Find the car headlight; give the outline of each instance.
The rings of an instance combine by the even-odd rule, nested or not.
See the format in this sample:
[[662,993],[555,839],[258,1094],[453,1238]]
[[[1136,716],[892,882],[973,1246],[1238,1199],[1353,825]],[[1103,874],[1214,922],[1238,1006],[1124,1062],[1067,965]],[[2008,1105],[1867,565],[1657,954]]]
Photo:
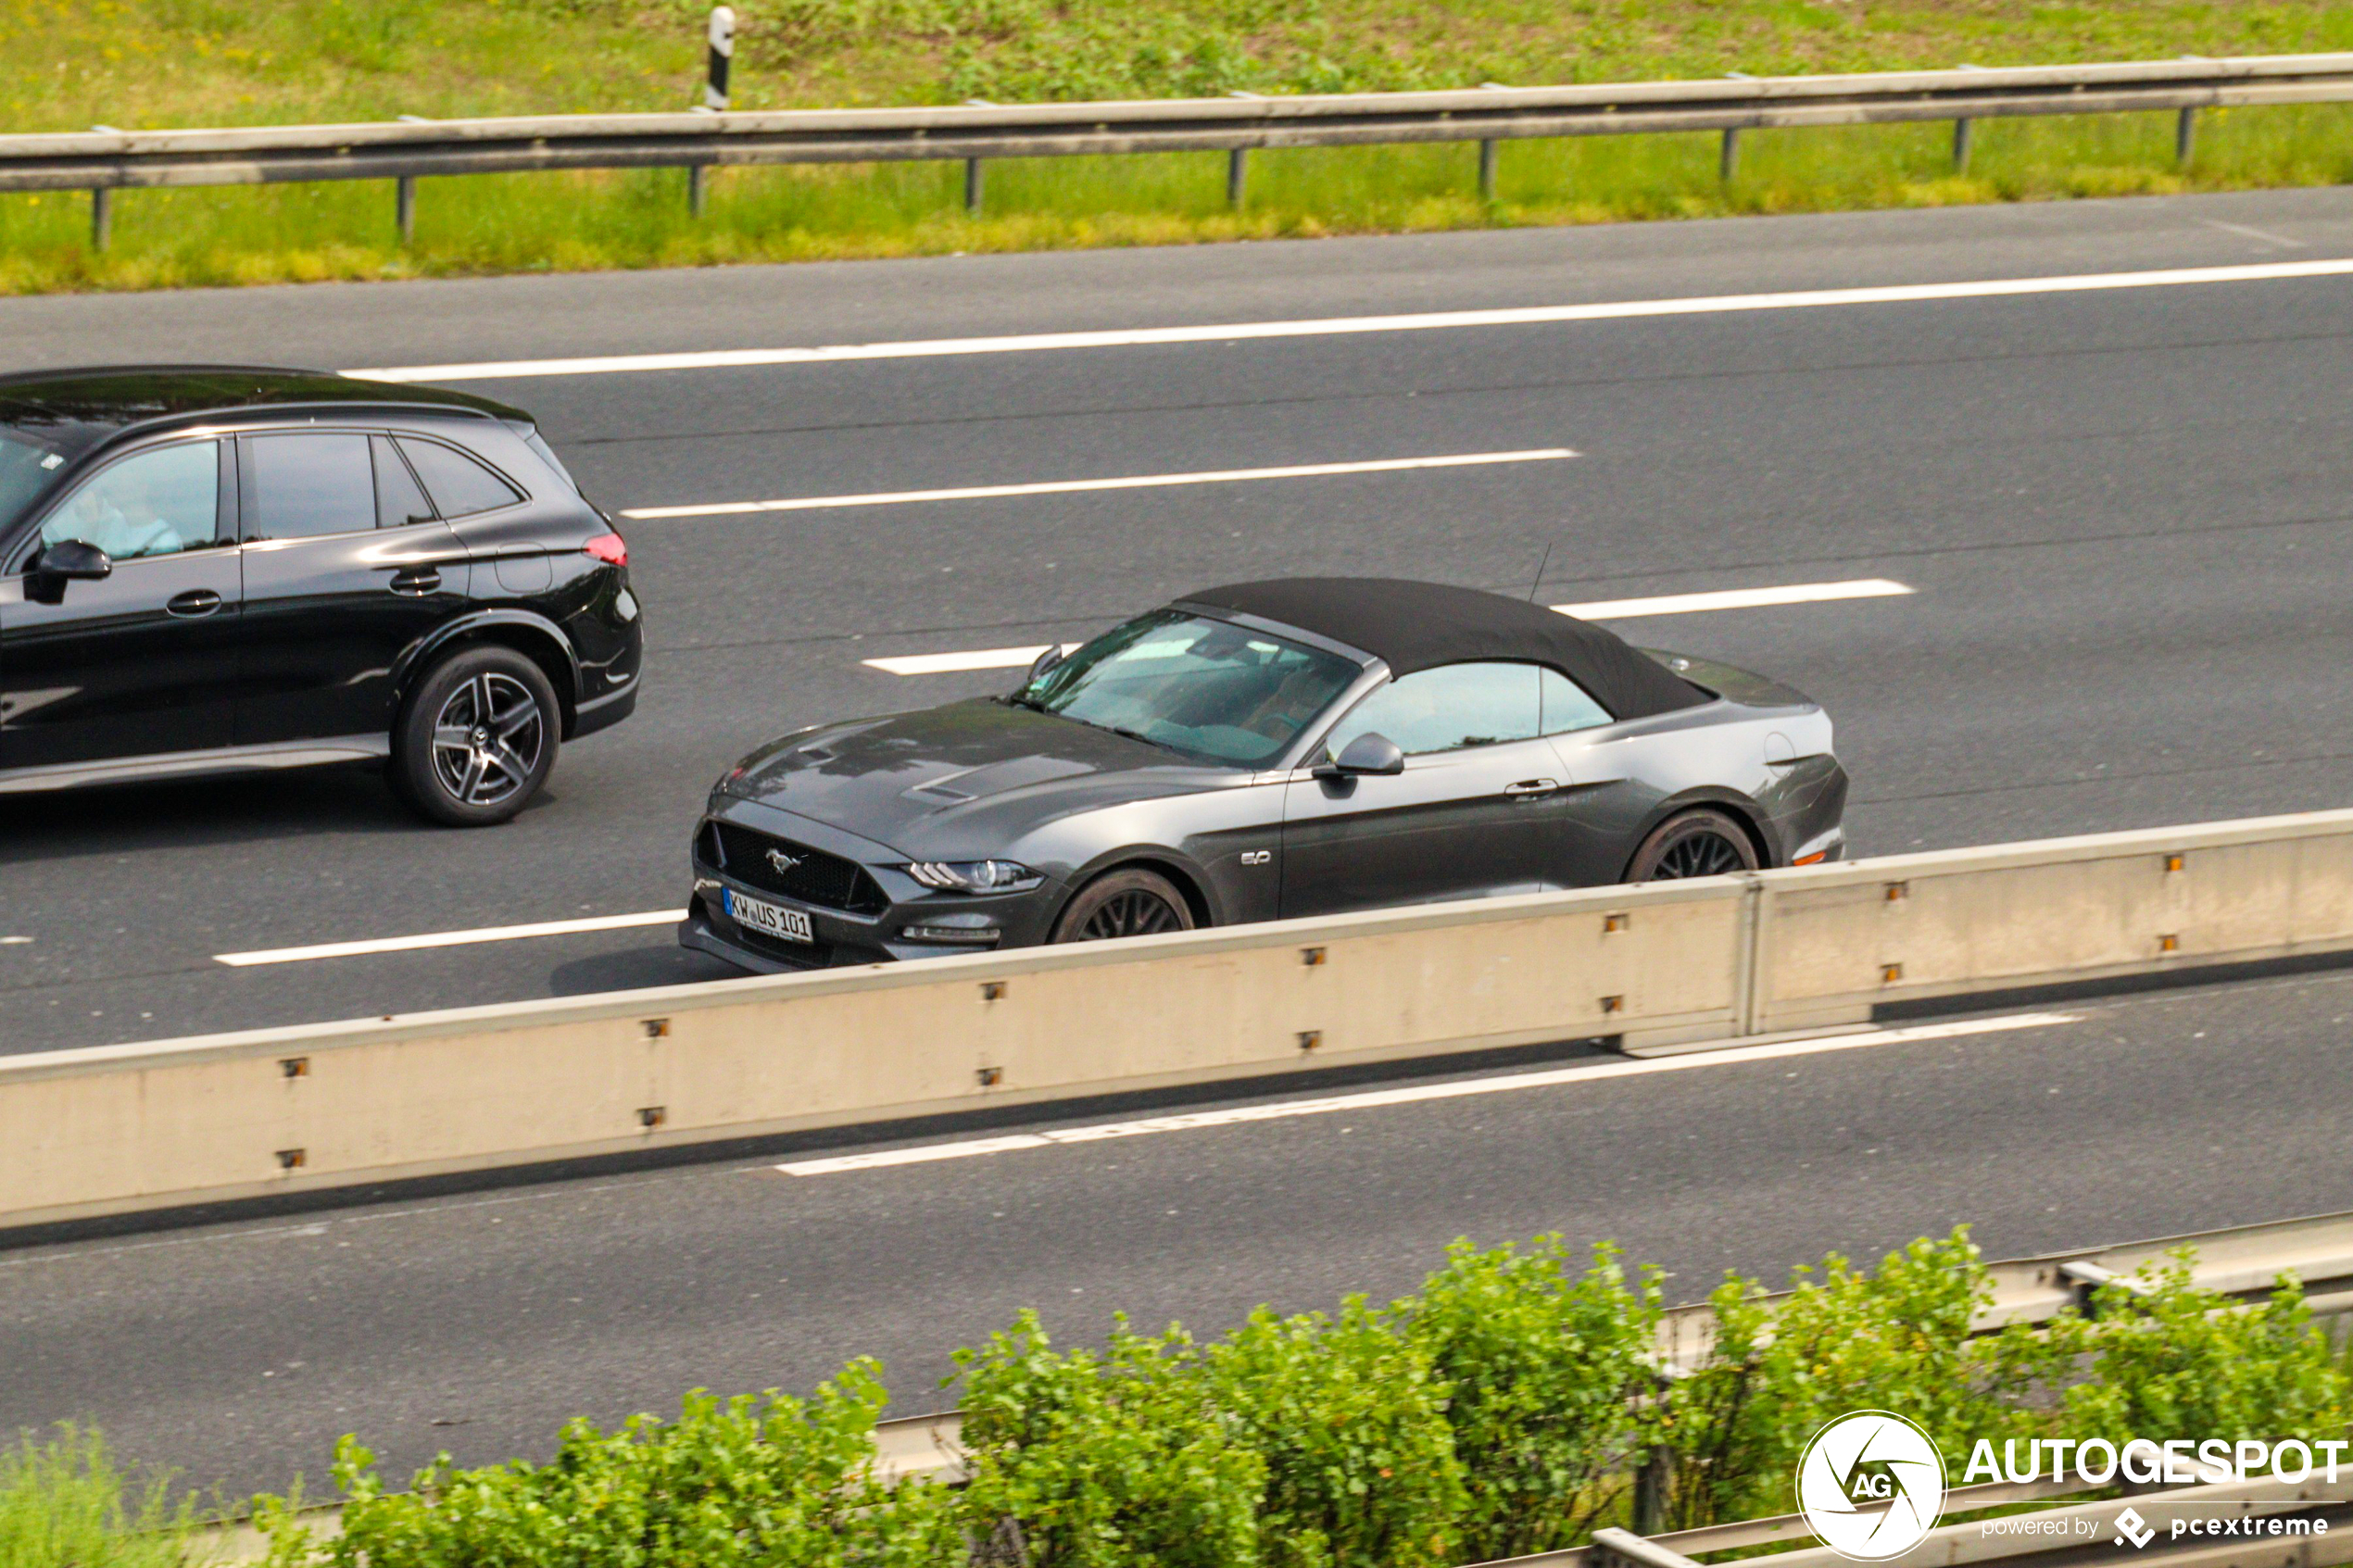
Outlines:
[[1037,887],[1043,880],[1042,874],[1020,863],[1006,860],[988,859],[963,862],[913,862],[905,867],[908,876],[926,887],[975,894],[1019,892]]

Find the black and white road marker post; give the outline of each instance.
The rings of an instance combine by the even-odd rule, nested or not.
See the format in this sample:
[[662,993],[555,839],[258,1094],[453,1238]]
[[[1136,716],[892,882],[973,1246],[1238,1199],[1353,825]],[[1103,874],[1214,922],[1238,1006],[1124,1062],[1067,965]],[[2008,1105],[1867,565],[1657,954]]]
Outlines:
[[[700,103],[694,107],[700,112],[722,113],[729,107],[731,67],[736,40],[736,15],[731,6],[721,5],[711,10],[708,28],[707,74]],[[688,197],[691,215],[699,219],[706,209],[708,165],[695,164],[688,168]]]

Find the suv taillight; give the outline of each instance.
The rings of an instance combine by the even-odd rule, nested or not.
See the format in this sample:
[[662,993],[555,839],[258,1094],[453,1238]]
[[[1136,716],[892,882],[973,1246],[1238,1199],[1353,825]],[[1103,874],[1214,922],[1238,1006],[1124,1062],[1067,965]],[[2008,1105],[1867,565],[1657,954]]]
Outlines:
[[628,554],[625,541],[616,533],[609,533],[591,539],[582,546],[585,554],[616,567],[627,567]]

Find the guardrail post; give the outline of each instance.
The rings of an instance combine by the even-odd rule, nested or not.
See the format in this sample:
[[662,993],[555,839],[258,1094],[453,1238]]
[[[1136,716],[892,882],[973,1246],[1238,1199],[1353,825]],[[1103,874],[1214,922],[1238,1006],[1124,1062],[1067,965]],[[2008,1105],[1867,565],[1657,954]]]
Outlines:
[[690,217],[699,219],[705,215],[708,198],[708,166],[697,164],[687,168],[687,195]]
[[1229,150],[1227,177],[1227,200],[1229,207],[1239,211],[1245,202],[1248,162],[1248,149],[1238,147]]
[[1962,117],[1954,122],[1953,150],[1952,154],[1954,169],[1957,173],[1966,174],[1969,169],[1972,147],[1972,120]]
[[91,247],[94,251],[103,252],[109,247],[111,232],[112,189],[106,187],[94,187],[92,192]]
[[965,159],[963,187],[963,205],[968,215],[977,217],[982,211],[984,194],[983,159],[975,157]]
[[1491,138],[1479,142],[1478,169],[1478,186],[1480,200],[1492,204],[1495,198],[1497,160],[1499,143]]
[[711,112],[724,112],[729,106],[729,82],[736,28],[736,17],[731,7],[724,5],[713,7],[710,16],[708,31],[708,66],[702,107]]
[[414,176],[401,176],[396,180],[396,216],[399,245],[405,248],[412,245],[414,237],[416,182]]
[[2177,166],[2187,167],[2193,156],[2198,109],[2195,107],[2185,107],[2178,110],[2175,143],[2175,152]]
[[1726,127],[1722,132],[1719,157],[1719,181],[1730,184],[1734,179],[1738,169],[1740,130],[1736,127]]

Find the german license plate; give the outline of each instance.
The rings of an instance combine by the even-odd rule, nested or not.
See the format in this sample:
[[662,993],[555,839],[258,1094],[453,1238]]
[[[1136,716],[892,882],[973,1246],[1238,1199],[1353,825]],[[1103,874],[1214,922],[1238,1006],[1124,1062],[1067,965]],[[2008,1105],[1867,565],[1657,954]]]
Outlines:
[[806,912],[749,897],[728,889],[724,891],[723,904],[730,918],[743,927],[777,939],[801,943],[813,943],[813,935],[810,917]]

